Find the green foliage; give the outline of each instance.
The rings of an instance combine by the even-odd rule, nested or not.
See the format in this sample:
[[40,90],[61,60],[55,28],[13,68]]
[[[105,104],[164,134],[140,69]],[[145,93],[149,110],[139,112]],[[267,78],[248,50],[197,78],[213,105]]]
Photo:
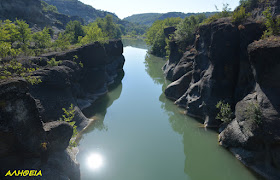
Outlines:
[[34,42],[36,47],[39,48],[46,48],[50,46],[51,44],[51,37],[49,33],[50,33],[49,29],[45,27],[42,31],[37,32],[32,35],[33,42]]
[[254,121],[256,124],[260,125],[262,123],[262,119],[263,115],[261,110],[259,104],[255,103],[251,103],[246,107],[245,112],[245,119],[248,120]]
[[195,38],[195,34],[194,36],[195,31],[198,26],[206,17],[205,15],[196,15],[198,16],[193,16],[187,17],[182,21],[178,24],[177,29],[175,32],[175,37],[176,42],[179,46],[179,49],[183,52],[185,52],[186,47],[194,42]]
[[82,69],[84,66],[82,62],[80,61],[79,60],[79,59],[77,55],[74,55],[73,58],[73,62],[77,64],[77,62]]
[[0,40],[0,61],[2,57],[3,58],[4,58],[9,56],[14,57],[18,55],[21,51],[16,49],[13,49],[11,45],[11,43],[7,42],[1,42]]
[[57,7],[52,5],[50,5],[44,1],[41,1],[41,5],[44,12],[53,12],[58,13]]
[[22,46],[27,46],[31,39],[31,29],[30,29],[28,24],[25,21],[21,20],[16,20],[15,23],[17,27],[18,33],[19,31],[19,36],[18,40],[22,43]]
[[1,66],[0,64],[0,79],[5,79],[13,77],[21,77],[25,79],[25,80],[33,85],[33,84],[37,84],[41,82],[42,82],[41,79],[34,76],[30,76],[33,74],[31,73],[35,71],[38,69],[32,68],[27,68],[23,67],[23,65],[15,60],[12,60],[12,61],[5,63],[4,62]]
[[243,21],[248,17],[251,16],[251,13],[246,13],[245,8],[246,7],[241,6],[241,7],[233,12],[232,17],[232,21],[236,23],[239,23]]
[[223,8],[222,12],[217,13],[212,16],[211,16],[203,21],[202,24],[207,24],[212,22],[220,18],[227,17],[231,16],[231,8],[227,7],[230,5],[228,4],[223,4]]
[[93,42],[97,41],[106,42],[104,41],[109,40],[109,37],[104,33],[103,32],[101,28],[100,29],[96,23],[92,23],[90,24],[89,25],[84,27],[86,34],[82,39],[81,37],[80,43],[84,45],[85,44],[93,43]]
[[274,18],[271,13],[271,9],[269,6],[264,12],[263,10],[263,14],[265,17],[265,23],[267,30],[265,30],[263,35],[262,38],[263,39],[264,39],[271,36],[275,35],[277,35],[275,36],[280,35],[280,17]]
[[159,20],[155,21],[151,27],[149,29],[146,34],[146,40],[145,40],[148,45],[151,45],[151,53],[157,56],[159,56],[163,57],[167,55],[166,50],[167,43],[166,42],[166,38],[164,34],[164,30],[166,27],[175,26],[175,27],[183,20],[180,18],[168,18],[164,20]]
[[70,37],[67,35],[63,35],[65,34],[60,33],[58,36],[57,40],[53,43],[53,47],[57,48],[56,49],[60,48],[60,50],[64,50],[69,49],[70,45],[71,45],[70,41]]
[[[73,128],[73,133],[72,138],[76,137],[78,133],[77,128],[77,126],[76,126],[74,121],[72,121],[75,115],[75,110],[73,105],[72,103],[68,109],[62,108],[62,109],[64,113],[60,119],[60,121],[64,121],[70,124]],[[69,145],[70,147],[74,147],[77,146],[77,142],[76,144],[75,140],[70,140]]]
[[[261,0],[241,0],[239,1],[240,7],[244,7],[247,12],[250,11],[252,11],[257,5],[259,1],[263,1]],[[265,1],[267,0],[263,0]]]
[[54,67],[52,66],[57,66],[63,62],[61,61],[56,61],[55,58],[50,58],[52,59],[47,62],[48,65]]
[[216,106],[216,108],[218,108],[220,110],[216,117],[216,119],[218,119],[222,121],[223,122],[224,122],[228,123],[232,121],[232,115],[233,115],[230,105],[228,103],[226,104],[221,101],[219,101]]
[[96,23],[97,25],[102,31],[109,39],[116,39],[121,38],[121,31],[120,26],[113,22],[113,17],[112,15],[108,15],[104,18],[98,18],[94,23],[94,24]]
[[70,21],[67,25],[65,30],[65,34],[69,35],[71,43],[78,43],[78,40],[80,36],[85,36],[85,33],[81,24],[79,21]]

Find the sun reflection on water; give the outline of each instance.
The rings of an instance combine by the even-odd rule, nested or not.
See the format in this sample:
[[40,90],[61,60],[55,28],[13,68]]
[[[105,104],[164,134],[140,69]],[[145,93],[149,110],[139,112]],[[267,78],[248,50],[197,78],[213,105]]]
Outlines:
[[104,162],[104,160],[103,156],[97,153],[94,153],[90,155],[87,159],[87,163],[89,168],[95,170],[99,169],[103,166]]

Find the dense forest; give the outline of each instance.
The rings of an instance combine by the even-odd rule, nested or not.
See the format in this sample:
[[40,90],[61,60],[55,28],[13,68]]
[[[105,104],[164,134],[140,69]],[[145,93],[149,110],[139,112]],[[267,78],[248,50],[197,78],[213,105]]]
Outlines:
[[178,17],[183,19],[186,17],[188,17],[194,15],[204,15],[207,17],[208,17],[216,13],[217,12],[213,12],[195,13],[191,13],[173,12],[169,12],[167,13],[149,13],[137,14],[124,18],[125,21],[127,21],[138,24],[143,25],[150,26],[157,20],[163,20],[167,18],[174,18]]

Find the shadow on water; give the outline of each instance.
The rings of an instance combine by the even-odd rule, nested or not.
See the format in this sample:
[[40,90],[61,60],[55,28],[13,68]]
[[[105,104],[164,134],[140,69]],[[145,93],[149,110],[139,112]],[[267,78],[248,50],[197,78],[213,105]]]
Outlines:
[[[237,172],[247,171],[244,175],[242,179],[254,179],[254,174],[253,176],[249,175],[248,170],[237,160],[235,158],[230,152],[223,148],[218,144],[217,134],[215,131],[204,128],[202,123],[189,117],[184,114],[185,109],[177,107],[174,102],[166,98],[163,92],[159,97],[159,101],[162,102],[161,107],[168,115],[170,124],[173,130],[182,136],[182,141],[184,148],[185,159],[184,170],[185,174],[193,180],[210,179],[233,179],[239,176],[234,175]],[[170,82],[163,77],[163,72],[161,68],[165,64],[166,60],[154,56],[147,53],[145,60],[146,71],[156,84],[161,84],[164,93],[164,90]],[[218,170],[222,171],[224,173],[214,173]],[[230,158],[219,158],[227,155]],[[229,168],[228,164],[236,164]]]
[[120,97],[122,90],[122,82],[121,82],[124,76],[124,71],[120,71],[118,75],[113,84],[109,86],[108,90],[109,92],[95,101],[91,106],[83,110],[84,115],[88,118],[90,118],[94,119],[94,122],[89,125],[83,132],[83,134],[89,133],[95,129],[108,131],[106,130],[108,129],[104,124],[104,118],[107,112],[107,108],[109,108],[113,103],[116,100]]

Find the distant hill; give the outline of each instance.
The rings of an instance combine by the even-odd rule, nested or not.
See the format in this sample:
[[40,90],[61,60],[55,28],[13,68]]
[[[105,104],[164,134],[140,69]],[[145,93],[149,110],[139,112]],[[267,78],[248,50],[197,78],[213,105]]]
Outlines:
[[89,5],[87,5],[83,3],[78,0],[43,0],[49,4],[57,7],[59,13],[65,14],[71,16],[78,16],[84,19],[86,24],[93,22],[97,17],[103,18],[107,15],[109,14],[113,16],[115,20],[119,18],[113,13],[96,9]]
[[176,17],[184,18],[189,16],[194,15],[204,14],[208,17],[216,13],[217,12],[213,12],[197,13],[191,13],[173,12],[169,12],[167,13],[149,13],[137,14],[127,17],[122,20],[125,20],[134,23],[138,24],[143,25],[151,26],[152,25],[154,21],[158,20],[162,20],[167,18]]

